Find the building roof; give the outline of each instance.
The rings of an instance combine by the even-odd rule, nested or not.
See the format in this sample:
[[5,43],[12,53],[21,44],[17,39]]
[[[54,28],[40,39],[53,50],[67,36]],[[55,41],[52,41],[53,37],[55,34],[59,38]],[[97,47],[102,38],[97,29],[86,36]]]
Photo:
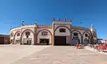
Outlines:
[[9,37],[9,35],[0,34],[0,37]]
[[72,26],[73,29],[78,29],[85,30],[83,29],[88,30],[90,29],[88,28],[81,27],[79,26]]
[[52,28],[52,25],[38,25],[38,28]]

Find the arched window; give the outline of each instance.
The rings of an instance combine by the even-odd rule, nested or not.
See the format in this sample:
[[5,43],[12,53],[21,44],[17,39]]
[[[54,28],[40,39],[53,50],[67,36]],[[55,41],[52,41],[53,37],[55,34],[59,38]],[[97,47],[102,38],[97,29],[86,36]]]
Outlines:
[[61,29],[60,27],[59,32],[66,32],[66,29],[62,28]]
[[85,34],[85,37],[88,37],[88,34]]
[[30,34],[30,32],[25,32],[26,37],[28,38]]
[[78,32],[77,34],[76,32],[72,35],[77,36],[78,36]]
[[30,35],[30,32],[26,32],[26,35]]
[[20,33],[17,33],[17,36],[20,36]]
[[47,36],[48,34],[48,32],[44,31],[41,33],[43,36]]

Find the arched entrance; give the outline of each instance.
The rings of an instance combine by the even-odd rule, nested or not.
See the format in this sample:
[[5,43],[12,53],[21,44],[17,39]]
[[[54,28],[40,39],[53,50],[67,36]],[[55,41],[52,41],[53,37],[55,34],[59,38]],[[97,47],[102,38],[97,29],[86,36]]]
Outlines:
[[72,44],[71,42],[72,45],[81,44],[81,35],[82,37],[81,32],[77,31],[79,30],[75,30],[71,32],[72,34]]
[[83,35],[83,43],[84,45],[88,45],[90,41],[90,34],[88,32],[84,32]]
[[58,26],[54,31],[54,45],[65,45],[70,44],[70,37],[71,39],[70,34],[70,29],[66,26]]
[[52,44],[52,34],[49,30],[45,29],[41,29],[37,34],[37,44],[45,45],[49,45]]
[[21,44],[25,45],[29,45],[34,44],[34,32],[32,30],[28,29],[24,30],[22,33],[21,40]]

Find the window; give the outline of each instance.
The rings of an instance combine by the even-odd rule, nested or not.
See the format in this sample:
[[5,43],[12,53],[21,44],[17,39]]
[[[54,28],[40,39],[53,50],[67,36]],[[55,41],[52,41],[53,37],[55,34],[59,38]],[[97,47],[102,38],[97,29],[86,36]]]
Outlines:
[[78,33],[75,33],[72,35],[77,36],[78,36]]
[[30,35],[30,32],[26,32],[26,35]]
[[48,35],[48,32],[44,31],[42,33],[43,37],[44,36]]
[[17,36],[20,36],[20,33],[17,33]]
[[28,39],[28,36],[29,38],[30,32],[26,32],[25,34]]
[[85,37],[88,37],[88,34],[85,34]]
[[66,32],[67,31],[63,28],[62,28],[58,31],[62,32]]

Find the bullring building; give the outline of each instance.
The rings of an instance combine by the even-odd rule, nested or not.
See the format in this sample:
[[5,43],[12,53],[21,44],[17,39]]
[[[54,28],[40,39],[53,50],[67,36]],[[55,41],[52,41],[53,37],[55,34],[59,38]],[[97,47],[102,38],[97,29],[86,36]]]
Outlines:
[[77,26],[73,26],[72,24],[72,20],[67,21],[66,19],[62,21],[59,18],[57,21],[54,19],[53,18],[52,23],[51,25],[39,25],[35,23],[32,25],[22,25],[22,26],[11,29],[10,34],[10,42],[13,44],[29,45],[73,45],[77,44],[77,43],[86,45],[90,43],[96,43],[97,39],[96,31],[93,27],[87,28]]

